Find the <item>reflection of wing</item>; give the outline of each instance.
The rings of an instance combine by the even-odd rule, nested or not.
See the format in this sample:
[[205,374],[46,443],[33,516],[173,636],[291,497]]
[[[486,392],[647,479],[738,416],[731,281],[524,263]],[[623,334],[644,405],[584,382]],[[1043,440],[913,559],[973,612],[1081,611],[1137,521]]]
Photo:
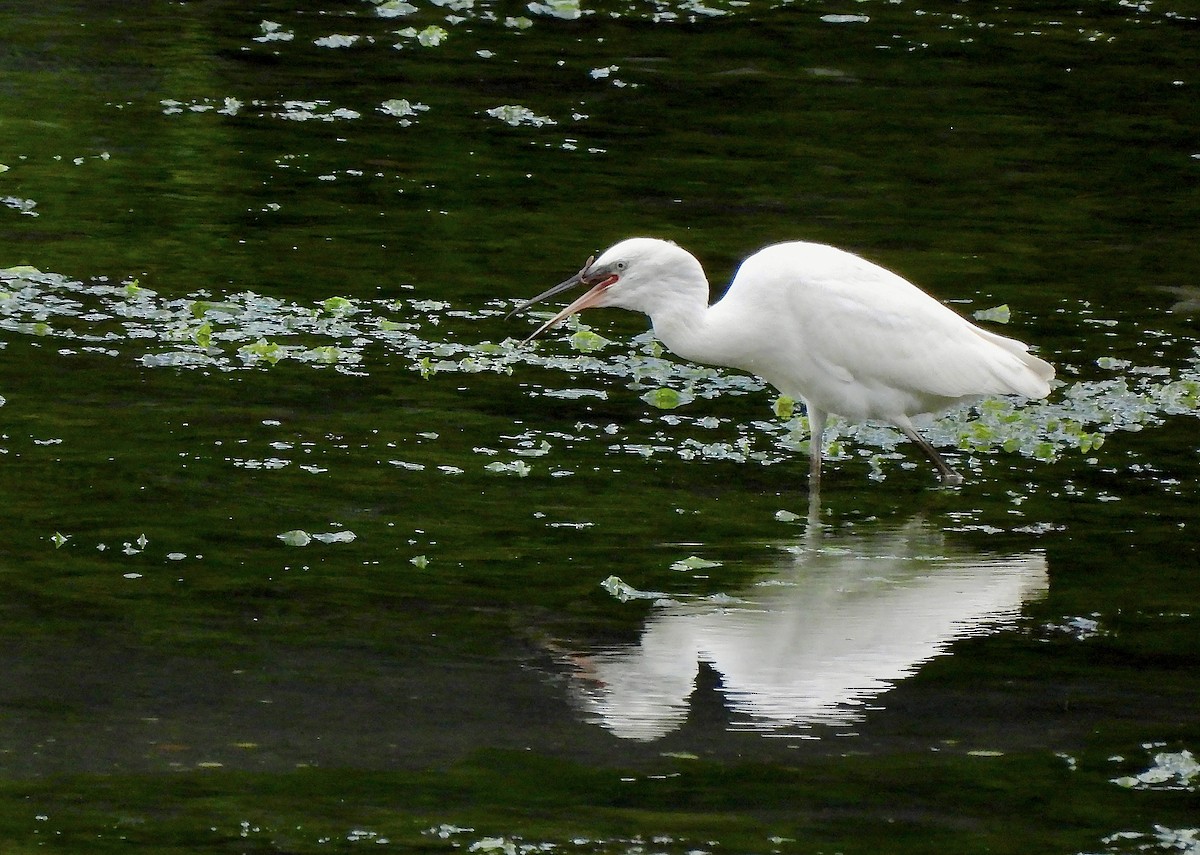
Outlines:
[[937,565],[927,559],[859,558],[865,572],[853,587],[835,589],[821,585],[820,577],[805,566],[805,576],[790,585],[770,588],[758,602],[759,610],[732,609],[723,620],[711,616],[705,629],[702,652],[722,673],[730,706],[756,720],[761,728],[821,722],[841,723],[849,720],[848,708],[887,690],[895,682],[915,672],[917,666],[942,652],[953,640],[994,627],[999,620],[1015,618],[1023,601],[1046,590],[1046,569],[1043,555],[1020,555],[996,561],[949,561]]
[[1194,313],[1200,309],[1200,288],[1193,286],[1164,286],[1158,289],[1174,294],[1178,299],[1170,308],[1171,312],[1182,313]]
[[827,538],[819,550],[795,550],[795,556],[734,603],[697,602],[660,607],[648,620],[638,645],[597,654],[588,670],[590,688],[579,687],[586,707],[598,722],[622,738],[656,739],[683,724],[699,662],[707,662],[719,673],[728,706],[743,720],[737,727],[765,731],[802,728],[814,724],[844,724],[857,718],[857,708],[885,691],[960,638],[989,631],[1018,615],[1022,604],[1047,590],[1047,567],[1041,553],[997,557],[945,555],[943,550],[930,551],[928,534],[919,527],[868,540]]

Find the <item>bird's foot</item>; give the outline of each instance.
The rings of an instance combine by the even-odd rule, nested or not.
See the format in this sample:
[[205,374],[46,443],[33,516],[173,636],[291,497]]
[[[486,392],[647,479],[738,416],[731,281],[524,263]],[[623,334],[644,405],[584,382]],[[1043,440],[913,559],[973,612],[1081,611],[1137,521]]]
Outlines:
[[963,484],[964,480],[963,476],[955,471],[947,469],[947,471],[941,473],[941,482],[943,486],[959,486]]

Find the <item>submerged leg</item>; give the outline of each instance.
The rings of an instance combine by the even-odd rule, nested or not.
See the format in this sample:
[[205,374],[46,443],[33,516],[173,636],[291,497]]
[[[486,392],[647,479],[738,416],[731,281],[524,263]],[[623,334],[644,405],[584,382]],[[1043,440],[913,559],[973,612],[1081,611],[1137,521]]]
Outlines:
[[898,425],[908,438],[918,445],[938,470],[943,484],[953,486],[962,484],[964,478],[947,464],[932,445],[919,434],[913,425],[911,423]]
[[827,420],[828,414],[821,410],[817,409],[805,402],[810,428],[810,492],[815,493],[819,490],[821,473],[823,445],[823,435]]

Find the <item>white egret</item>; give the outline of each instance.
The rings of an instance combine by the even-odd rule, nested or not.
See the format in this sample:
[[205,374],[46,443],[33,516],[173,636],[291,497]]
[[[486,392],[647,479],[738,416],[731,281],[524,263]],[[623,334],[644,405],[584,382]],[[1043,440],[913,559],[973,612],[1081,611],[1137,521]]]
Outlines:
[[1013,394],[1035,399],[1048,396],[1055,368],[1031,353],[1023,343],[979,328],[901,277],[854,254],[830,246],[792,241],[768,246],[744,260],[723,298],[709,306],[709,285],[699,260],[674,243],[654,238],[632,238],[617,243],[565,281],[517,307],[515,312],[581,284],[591,288],[529,336],[527,342],[567,317],[589,307],[620,307],[648,314],[656,336],[676,355],[693,361],[742,369],[766,380],[784,394],[805,404],[811,429],[810,480],[813,491],[819,486],[823,433],[829,413],[856,422],[874,420],[893,423],[929,457],[946,484],[960,484],[962,479],[918,432],[912,419],[985,396]]

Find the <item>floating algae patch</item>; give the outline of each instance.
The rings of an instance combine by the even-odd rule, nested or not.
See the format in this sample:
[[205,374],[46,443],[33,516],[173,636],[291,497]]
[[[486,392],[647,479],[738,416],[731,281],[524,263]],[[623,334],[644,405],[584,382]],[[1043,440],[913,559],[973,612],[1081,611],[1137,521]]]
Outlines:
[[[63,357],[84,353],[134,360],[147,367],[221,371],[268,370],[284,362],[356,375],[369,374],[373,363],[400,355],[413,373],[432,382],[445,375],[527,374],[520,386],[529,397],[626,399],[632,408],[640,397],[649,431],[635,425],[592,426],[611,453],[771,465],[808,454],[808,419],[786,400],[776,399],[762,419],[724,420],[699,410],[708,401],[730,396],[772,395],[760,379],[737,372],[673,359],[647,332],[625,344],[609,340],[572,317],[562,337],[522,347],[513,337],[496,342],[471,339],[506,311],[500,300],[466,310],[439,299],[355,299],[337,295],[307,304],[245,291],[216,297],[206,292],[171,299],[135,280],[115,284],[102,279],[87,283],[28,267],[0,269],[0,330],[58,342]],[[1184,341],[1190,349],[1175,366],[1142,366],[1107,353],[1096,353],[1087,367],[1059,364],[1060,376],[1082,378],[1060,384],[1047,401],[993,398],[947,412],[927,426],[927,437],[938,446],[957,448],[970,468],[1003,451],[1046,462],[1081,453],[1089,462],[1114,432],[1139,431],[1177,415],[1200,416],[1200,346]],[[825,436],[825,455],[832,463],[864,457],[877,481],[895,466],[913,465],[899,446],[906,441],[899,431],[884,424],[849,424],[833,418]],[[524,477],[530,470],[506,463],[490,470]],[[584,375],[605,388],[581,390],[577,381]]]
[[485,110],[486,114],[507,124],[515,127],[523,125],[538,127],[557,124],[552,118],[538,114],[529,108],[521,105],[506,104]]
[[1200,764],[1188,749],[1177,752],[1158,752],[1153,758],[1152,764],[1146,769],[1134,775],[1121,777],[1111,780],[1115,784],[1129,789],[1146,790],[1179,790],[1194,792],[1200,784]]
[[[0,272],[0,329],[36,336],[60,338],[71,345],[61,351],[67,355],[80,351],[115,356],[132,356],[148,367],[176,367],[227,370],[268,367],[287,359],[356,374],[366,346],[375,343],[422,352],[433,349],[414,333],[423,322],[419,308],[394,301],[364,303],[335,295],[310,306],[244,291],[214,301],[208,293],[170,300],[135,281],[114,285],[102,280],[88,284],[28,268],[11,268]],[[404,312],[412,323],[397,323],[384,315]]]
[[[523,10],[531,14],[499,18],[494,4],[473,0],[434,0],[432,6],[421,7],[405,0],[360,0],[382,26],[393,25],[396,17],[432,19],[440,15],[453,25],[471,22],[503,26],[510,29],[527,30],[534,26],[534,18],[540,19],[540,26],[552,27],[561,21],[573,21],[596,14],[615,21],[621,19],[661,24],[692,24],[712,18],[752,17],[763,13],[769,5],[755,0],[651,0],[597,8],[576,0],[536,0],[523,5]],[[936,28],[922,27],[923,39],[905,39],[899,43],[907,50],[926,50],[939,44],[931,36],[936,33],[942,43],[965,44],[972,42],[982,33],[1002,33],[1021,37],[1057,35],[1081,43],[1105,42],[1112,36],[1090,27],[1072,26],[1070,18],[1040,20],[1037,30],[1031,31],[1022,17],[1005,7],[982,7],[941,11],[916,8],[899,17],[894,25],[910,15],[913,22],[934,21]],[[1155,4],[1124,2],[1120,13],[1126,21],[1140,23],[1187,19],[1171,9],[1159,9]],[[824,24],[857,26],[870,24],[875,14],[831,14],[819,17]],[[264,36],[283,31],[280,25],[263,21]],[[254,41],[268,41],[262,35]],[[275,29],[266,31],[268,23]]]

